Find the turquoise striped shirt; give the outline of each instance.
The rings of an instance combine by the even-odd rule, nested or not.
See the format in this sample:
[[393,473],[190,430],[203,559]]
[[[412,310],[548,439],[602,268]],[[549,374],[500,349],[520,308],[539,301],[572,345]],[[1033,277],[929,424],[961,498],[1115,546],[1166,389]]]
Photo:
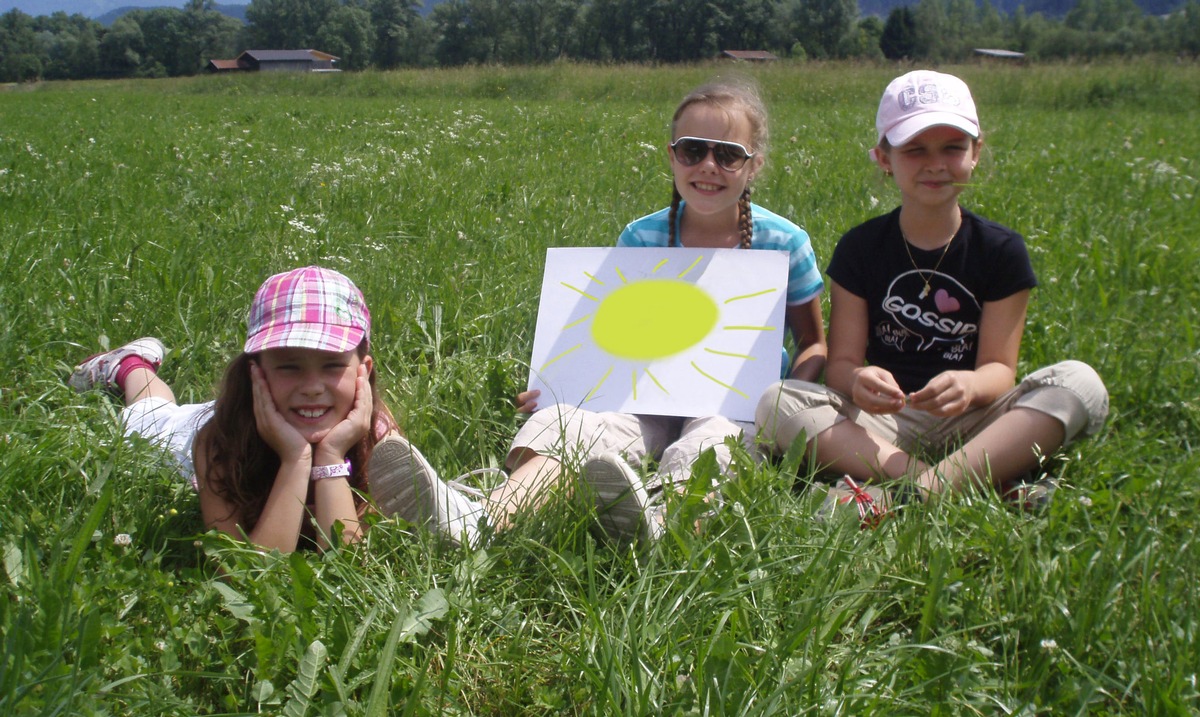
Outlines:
[[[789,268],[786,299],[786,304],[790,306],[802,304],[816,298],[822,293],[824,285],[809,238],[806,232],[794,223],[753,203],[751,209],[753,227],[752,250],[781,250],[789,253]],[[636,220],[627,225],[617,241],[617,247],[667,247],[669,239],[668,226],[669,207]],[[683,202],[677,216],[682,217]]]

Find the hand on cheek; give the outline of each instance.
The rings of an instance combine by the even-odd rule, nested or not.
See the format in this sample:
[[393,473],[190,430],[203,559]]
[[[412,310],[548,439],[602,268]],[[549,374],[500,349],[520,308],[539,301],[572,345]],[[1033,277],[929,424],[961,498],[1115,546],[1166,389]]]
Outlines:
[[367,435],[371,427],[371,418],[373,411],[373,401],[368,376],[368,367],[360,363],[355,381],[355,399],[348,414],[331,429],[318,439],[316,450],[318,461],[342,461],[352,448]]
[[290,425],[276,407],[261,367],[252,362],[250,366],[253,400],[253,406],[257,430],[260,436],[279,456],[282,461],[298,459],[311,449],[307,441],[294,427]]

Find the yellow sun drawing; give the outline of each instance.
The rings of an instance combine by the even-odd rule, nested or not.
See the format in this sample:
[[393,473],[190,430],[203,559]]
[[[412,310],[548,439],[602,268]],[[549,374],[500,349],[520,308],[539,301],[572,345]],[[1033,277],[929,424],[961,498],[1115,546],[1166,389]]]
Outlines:
[[730,402],[743,404],[741,413],[752,412],[752,404],[768,381],[778,377],[782,329],[782,300],[786,276],[786,257],[778,252],[749,252],[734,250],[672,249],[586,249],[549,250],[531,374],[531,389],[545,384],[562,402],[576,403],[595,410],[614,410],[671,415],[704,415],[719,411],[728,416]]

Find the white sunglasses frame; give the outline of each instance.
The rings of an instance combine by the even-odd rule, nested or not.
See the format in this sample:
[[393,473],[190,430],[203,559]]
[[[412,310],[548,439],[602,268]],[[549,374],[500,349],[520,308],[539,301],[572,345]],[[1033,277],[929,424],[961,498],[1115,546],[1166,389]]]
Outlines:
[[[739,171],[748,162],[755,157],[757,153],[749,151],[747,147],[739,143],[725,140],[718,140],[694,136],[682,136],[673,140],[669,145],[675,159],[685,166],[694,166],[702,162],[710,153],[716,165],[725,171],[734,172]],[[685,141],[703,142],[707,148],[706,155],[693,164],[687,164],[679,158],[676,148],[678,144]],[[735,147],[741,150],[745,156],[740,165],[735,168],[727,167],[718,160],[716,154],[716,148],[722,145]]]

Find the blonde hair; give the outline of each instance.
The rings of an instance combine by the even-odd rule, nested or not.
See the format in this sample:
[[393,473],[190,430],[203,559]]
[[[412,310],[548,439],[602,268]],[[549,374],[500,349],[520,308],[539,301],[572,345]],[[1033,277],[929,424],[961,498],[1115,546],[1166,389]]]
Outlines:
[[[756,83],[748,79],[716,81],[700,86],[685,96],[676,109],[671,121],[671,138],[673,142],[678,120],[687,109],[698,104],[718,109],[730,116],[738,114],[746,118],[750,125],[752,146],[748,149],[757,156],[764,156],[769,143],[769,129],[766,110]],[[739,200],[738,224],[741,248],[750,248],[752,243],[753,226],[750,200],[751,190],[748,184]],[[682,197],[672,181],[673,195],[668,218],[669,232],[669,246],[676,246],[678,241],[676,228],[679,208]]]

